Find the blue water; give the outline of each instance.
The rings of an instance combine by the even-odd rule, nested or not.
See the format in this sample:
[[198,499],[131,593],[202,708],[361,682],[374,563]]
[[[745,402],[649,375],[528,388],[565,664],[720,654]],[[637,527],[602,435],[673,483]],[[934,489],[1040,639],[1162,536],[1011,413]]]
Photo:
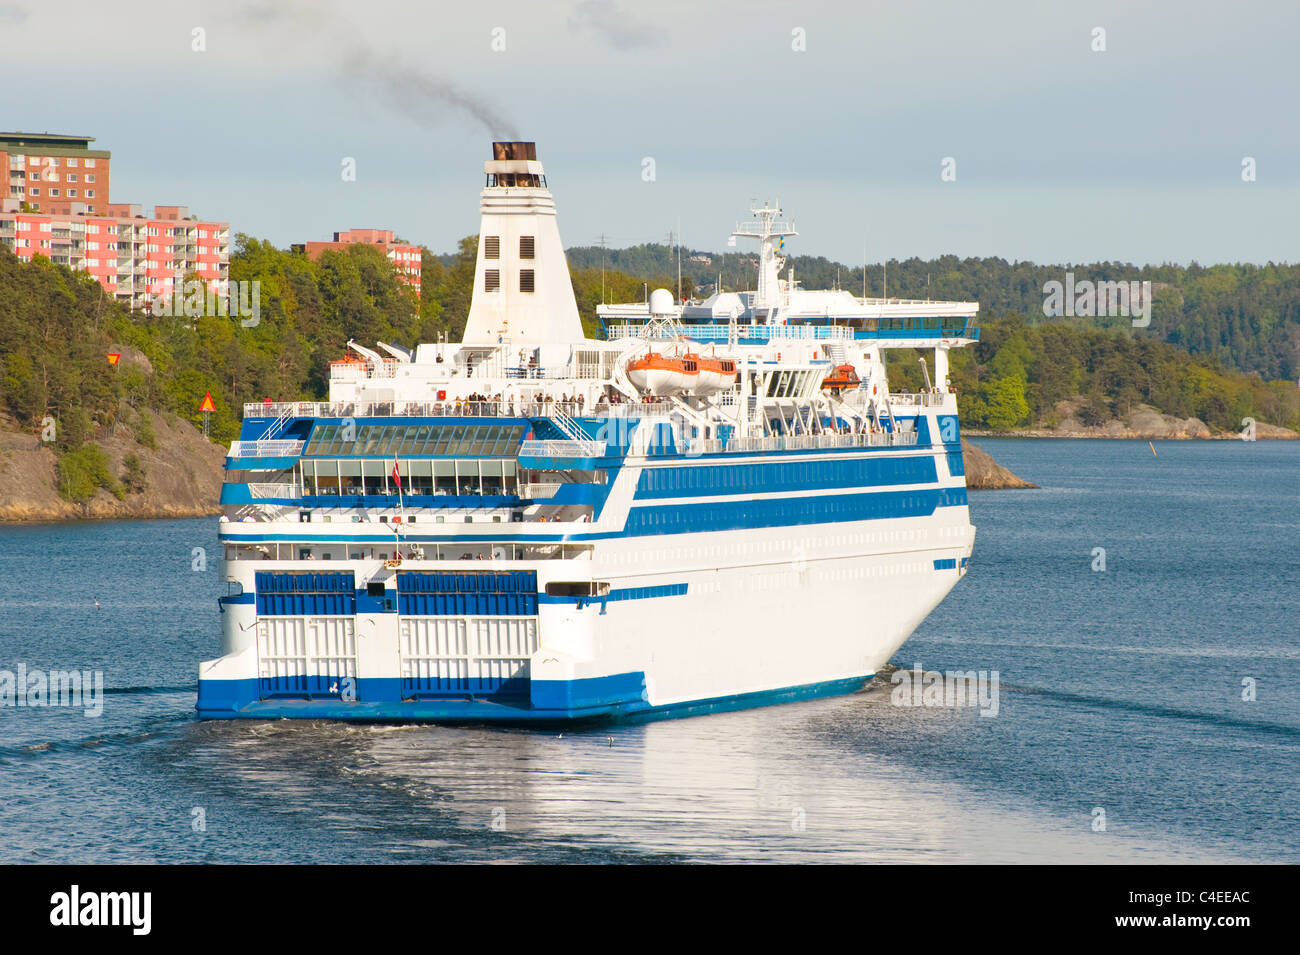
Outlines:
[[[97,719],[74,709],[0,709],[0,862],[760,861],[1300,861],[1300,451],[1297,443],[1193,442],[1146,442],[985,440],[980,445],[1042,490],[972,493],[971,511],[979,532],[971,571],[892,661],[900,667],[999,671],[1000,711],[891,706],[888,679],[853,696],[708,717],[572,732],[430,727],[366,727],[294,722],[197,723],[192,717],[196,661],[216,655],[218,636],[215,524],[211,521],[85,523],[0,528],[0,667],[102,669],[110,689]],[[207,568],[194,571],[195,547],[206,548]],[[1243,701],[1243,680],[1254,681],[1256,699]],[[1098,547],[1105,549],[1105,571],[1092,569]]]

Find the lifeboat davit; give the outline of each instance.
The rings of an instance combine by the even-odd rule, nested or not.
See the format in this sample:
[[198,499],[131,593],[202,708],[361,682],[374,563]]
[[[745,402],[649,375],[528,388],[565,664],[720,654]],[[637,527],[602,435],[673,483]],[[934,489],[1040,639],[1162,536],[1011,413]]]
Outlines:
[[835,367],[833,371],[822,383],[822,389],[827,390],[838,391],[857,387],[860,383],[859,377],[853,365],[849,364],[843,364]]
[[699,369],[699,379],[694,390],[694,394],[705,395],[730,389],[736,383],[737,371],[735,360],[725,358],[705,357],[688,354],[686,358],[695,360]]
[[628,378],[634,386],[644,393],[655,395],[671,395],[696,391],[700,377],[699,361],[696,356],[669,357],[650,352],[642,358],[629,362],[627,369]]

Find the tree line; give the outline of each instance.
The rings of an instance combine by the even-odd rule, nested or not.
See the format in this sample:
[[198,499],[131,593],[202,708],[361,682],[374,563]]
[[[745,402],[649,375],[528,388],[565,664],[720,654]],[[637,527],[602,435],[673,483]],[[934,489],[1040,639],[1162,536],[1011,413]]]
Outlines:
[[[473,289],[477,236],[467,236],[449,256],[423,255],[422,297],[400,282],[381,250],[363,244],[326,252],[316,259],[240,234],[230,261],[231,280],[261,283],[260,322],[245,328],[237,317],[168,315],[128,311],[88,276],[36,256],[29,264],[0,247],[0,410],[19,429],[39,436],[48,420],[57,423],[53,445],[63,455],[124,426],[146,447],[153,441],[148,412],[167,412],[200,424],[199,404],[206,392],[215,398],[210,434],[220,443],[237,437],[243,403],[263,400],[320,399],[328,395],[329,363],[344,356],[347,340],[388,341],[409,347],[444,336],[456,342],[463,333]],[[1048,321],[1041,317],[1041,266],[956,258],[890,264],[890,290],[906,296],[981,300],[982,341],[953,355],[951,378],[963,395],[962,414],[969,425],[1005,429],[1051,422],[1061,400],[1080,396],[1085,424],[1126,414],[1137,402],[1230,431],[1245,417],[1300,428],[1300,402],[1287,349],[1275,347],[1280,329],[1295,337],[1300,268],[1289,266],[1160,267],[1151,273],[1167,290],[1158,292],[1150,331],[1077,319]],[[599,302],[641,301],[647,288],[676,286],[676,262],[666,247],[641,247],[619,263],[639,271],[625,271],[571,250],[570,272],[585,329],[595,335]],[[914,355],[892,355],[900,381],[914,388],[922,382]],[[796,268],[810,287],[834,283],[824,275],[810,262]],[[117,348],[142,358],[112,366],[105,356]],[[1238,331],[1214,331],[1196,316],[1221,319]],[[1256,352],[1262,367],[1246,374],[1227,357],[1249,363]]]

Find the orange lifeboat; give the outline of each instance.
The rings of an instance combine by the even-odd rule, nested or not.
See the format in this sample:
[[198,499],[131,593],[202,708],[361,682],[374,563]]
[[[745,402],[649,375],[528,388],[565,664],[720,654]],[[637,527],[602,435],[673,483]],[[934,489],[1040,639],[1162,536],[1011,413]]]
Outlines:
[[704,395],[726,390],[734,386],[737,375],[737,367],[734,359],[710,357],[709,358],[688,354],[686,358],[695,360],[699,368],[699,379],[694,390],[696,394]]
[[849,364],[843,364],[835,367],[831,374],[823,380],[821,387],[825,390],[838,391],[857,387],[860,383],[859,377],[853,365]]
[[670,357],[648,352],[645,357],[628,362],[627,370],[628,378],[634,386],[644,393],[655,395],[669,395],[695,391],[700,378],[699,356],[687,355],[680,357]]

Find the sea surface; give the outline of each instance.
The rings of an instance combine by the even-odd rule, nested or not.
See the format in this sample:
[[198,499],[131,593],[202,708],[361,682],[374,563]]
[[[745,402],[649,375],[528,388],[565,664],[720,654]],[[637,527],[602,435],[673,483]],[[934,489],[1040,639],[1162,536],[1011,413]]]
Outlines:
[[892,706],[889,676],[852,696],[704,717],[575,731],[351,725],[286,721],[199,723],[193,713],[197,661],[217,655],[218,546],[214,520],[78,523],[0,528],[0,669],[102,669],[107,686],[101,716],[70,708],[0,708],[0,862],[130,863],[623,862],[1061,862],[1300,861],[1300,442],[1187,442],[1147,442],[989,439],[979,445],[1042,489],[971,493],[977,547],[968,575],[893,659],[898,668],[998,672],[1001,690],[996,717],[969,708]]

